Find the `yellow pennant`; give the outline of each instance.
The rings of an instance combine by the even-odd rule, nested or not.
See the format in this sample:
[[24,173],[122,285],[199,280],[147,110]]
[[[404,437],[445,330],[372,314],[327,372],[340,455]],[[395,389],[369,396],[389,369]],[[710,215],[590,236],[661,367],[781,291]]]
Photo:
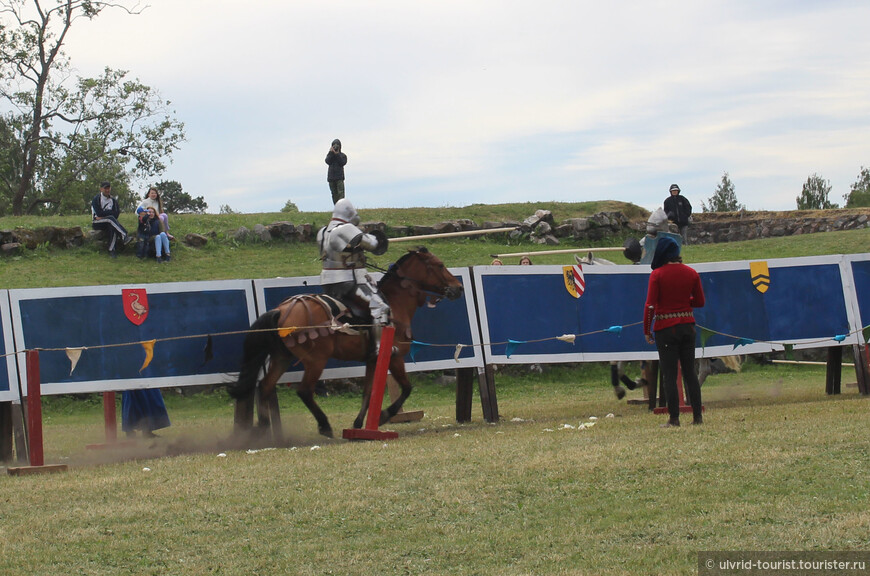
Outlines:
[[758,262],[750,262],[750,272],[753,285],[762,294],[766,293],[770,285],[770,275],[767,262],[765,261]]
[[288,327],[286,328],[279,328],[278,330],[278,334],[280,338],[285,338],[290,334],[296,331],[298,327]]
[[153,358],[153,350],[156,340],[150,340],[152,341],[141,342],[142,346],[146,354],[144,362],[142,366],[139,371],[140,373],[149,365]]

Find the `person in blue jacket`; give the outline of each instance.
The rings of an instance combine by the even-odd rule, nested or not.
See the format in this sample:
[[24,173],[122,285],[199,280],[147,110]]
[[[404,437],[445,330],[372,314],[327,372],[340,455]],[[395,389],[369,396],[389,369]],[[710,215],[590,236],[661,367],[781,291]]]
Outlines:
[[120,213],[120,207],[116,198],[111,195],[111,182],[103,181],[100,186],[100,193],[94,197],[91,204],[92,214],[92,228],[96,230],[102,230],[109,236],[108,251],[112,258],[117,258],[117,246],[119,241],[123,244],[128,240],[128,232],[117,220]]

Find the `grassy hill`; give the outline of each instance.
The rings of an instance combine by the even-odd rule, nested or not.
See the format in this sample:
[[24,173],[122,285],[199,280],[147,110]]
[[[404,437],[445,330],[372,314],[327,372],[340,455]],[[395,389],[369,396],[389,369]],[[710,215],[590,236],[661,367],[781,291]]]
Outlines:
[[[298,225],[309,224],[315,229],[326,224],[331,214],[326,212],[297,212],[217,215],[209,214],[171,215],[172,232],[178,239],[189,233],[205,234],[211,238],[207,246],[194,249],[178,242],[173,245],[173,262],[159,266],[154,260],[139,261],[130,249],[116,260],[109,259],[99,246],[89,243],[80,248],[63,250],[47,247],[24,251],[18,255],[0,257],[0,288],[22,288],[140,283],[314,275],[321,270],[315,243],[234,241],[231,233],[242,226],[288,221]],[[429,208],[382,208],[360,211],[363,221],[384,221],[388,226],[433,225],[446,220],[465,218],[480,224],[487,222],[522,221],[539,209],[551,210],[557,223],[569,218],[588,216],[601,211],[620,211],[634,221],[645,221],[649,213],[636,205],[613,201],[592,201],[575,203],[546,202]],[[686,263],[865,252],[870,244],[870,229],[796,236],[730,243],[689,246],[683,250]],[[512,240],[503,234],[485,237],[459,238],[426,241],[425,245],[451,267],[489,264],[493,253],[548,250],[554,247],[534,244],[526,239]],[[46,226],[80,226],[87,231],[91,225],[89,215],[49,217],[0,217],[0,230]],[[575,241],[565,240],[557,248],[578,248],[591,246],[621,246],[624,238],[613,238],[580,246]],[[373,260],[382,265],[398,258],[411,244],[393,243],[388,253]],[[574,262],[572,255],[563,255],[533,257],[535,264],[566,264]],[[129,230],[135,230],[133,214],[122,214],[121,221]],[[628,263],[620,253],[601,253],[618,264]]]

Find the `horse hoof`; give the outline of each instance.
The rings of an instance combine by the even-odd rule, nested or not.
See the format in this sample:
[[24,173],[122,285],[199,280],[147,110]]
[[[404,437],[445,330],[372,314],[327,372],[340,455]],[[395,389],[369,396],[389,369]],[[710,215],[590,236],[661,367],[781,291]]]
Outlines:
[[320,430],[319,428],[319,433],[323,436],[329,438],[333,438],[333,432],[331,428],[321,428]]
[[619,399],[620,400],[625,397],[626,393],[626,390],[621,386],[615,386],[614,388],[614,392],[618,400]]

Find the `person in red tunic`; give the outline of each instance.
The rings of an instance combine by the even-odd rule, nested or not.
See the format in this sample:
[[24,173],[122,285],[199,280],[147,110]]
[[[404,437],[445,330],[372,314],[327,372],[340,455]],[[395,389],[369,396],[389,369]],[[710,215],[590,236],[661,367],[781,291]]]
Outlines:
[[679,245],[670,237],[661,237],[658,241],[652,262],[644,313],[644,334],[648,343],[656,345],[659,355],[660,366],[670,419],[662,427],[673,427],[680,426],[679,398],[677,388],[678,364],[681,368],[685,391],[691,405],[695,424],[702,424],[702,406],[700,386],[694,369],[696,335],[693,308],[704,307],[705,300],[700,278],[696,271],[682,263]]

